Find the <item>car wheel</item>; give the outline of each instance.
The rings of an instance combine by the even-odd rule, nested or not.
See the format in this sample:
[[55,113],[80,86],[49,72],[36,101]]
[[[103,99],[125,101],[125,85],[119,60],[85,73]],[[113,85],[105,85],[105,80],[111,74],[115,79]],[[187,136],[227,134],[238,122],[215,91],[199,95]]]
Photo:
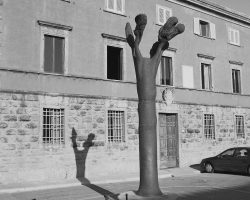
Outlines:
[[210,163],[206,163],[205,166],[205,171],[208,173],[213,173],[214,172],[214,168],[213,167]]

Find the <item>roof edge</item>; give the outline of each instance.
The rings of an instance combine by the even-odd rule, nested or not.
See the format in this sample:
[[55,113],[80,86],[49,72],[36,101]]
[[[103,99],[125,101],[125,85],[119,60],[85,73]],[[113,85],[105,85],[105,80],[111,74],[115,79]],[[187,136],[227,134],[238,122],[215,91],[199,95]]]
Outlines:
[[232,19],[242,23],[245,24],[250,25],[250,16],[247,16],[247,15],[232,9],[220,5],[215,3],[213,3],[207,0],[165,0],[168,1],[184,3],[205,9],[223,16],[226,16]]

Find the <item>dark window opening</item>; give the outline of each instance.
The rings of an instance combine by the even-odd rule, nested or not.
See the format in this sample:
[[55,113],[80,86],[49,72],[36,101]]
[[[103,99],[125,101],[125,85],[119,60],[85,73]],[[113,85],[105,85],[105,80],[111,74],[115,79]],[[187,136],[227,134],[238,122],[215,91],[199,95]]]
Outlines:
[[209,27],[209,23],[204,21],[200,20],[200,31],[201,35],[206,37],[210,37],[209,30],[210,32]]
[[240,74],[240,70],[232,69],[232,79],[233,89],[233,93],[241,93],[241,85]]
[[211,76],[211,66],[212,65],[208,64],[201,63],[201,75],[202,89],[203,89],[211,90],[212,89]]
[[161,60],[161,85],[171,85],[172,87],[173,83],[172,66],[172,58],[170,57],[162,57]]
[[65,43],[64,38],[60,37],[57,37],[48,35],[44,35],[44,70],[45,72],[63,74],[64,72],[64,60],[65,54],[64,56],[65,48]]
[[107,78],[109,79],[118,80],[122,80],[122,59],[123,49],[121,48],[111,46],[107,46]]

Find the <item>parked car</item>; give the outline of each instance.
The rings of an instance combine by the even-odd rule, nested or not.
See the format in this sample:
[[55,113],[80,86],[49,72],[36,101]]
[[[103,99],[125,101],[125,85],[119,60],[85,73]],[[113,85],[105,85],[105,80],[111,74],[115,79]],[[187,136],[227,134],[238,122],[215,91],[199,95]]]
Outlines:
[[200,164],[201,172],[213,173],[215,171],[228,172],[232,172],[245,173],[250,176],[250,147],[235,147],[237,148],[232,148],[228,149],[216,156],[203,159]]

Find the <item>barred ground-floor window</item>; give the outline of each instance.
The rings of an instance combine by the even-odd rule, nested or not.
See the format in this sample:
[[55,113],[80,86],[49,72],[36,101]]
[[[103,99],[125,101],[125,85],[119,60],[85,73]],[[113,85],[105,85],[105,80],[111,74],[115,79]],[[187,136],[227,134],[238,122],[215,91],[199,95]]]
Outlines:
[[215,139],[215,130],[214,115],[212,114],[204,114],[204,135],[206,139]]
[[51,108],[43,108],[43,131],[42,142],[45,144],[50,144],[55,145],[53,144],[58,144],[60,145],[65,143],[65,134],[64,130],[65,122],[65,113],[64,109],[60,108],[59,109]]
[[236,115],[235,118],[235,124],[236,134],[237,138],[245,138],[244,127],[244,117],[240,115]]
[[108,110],[108,132],[107,141],[110,143],[120,143],[125,142],[125,116],[124,111],[110,110]]

